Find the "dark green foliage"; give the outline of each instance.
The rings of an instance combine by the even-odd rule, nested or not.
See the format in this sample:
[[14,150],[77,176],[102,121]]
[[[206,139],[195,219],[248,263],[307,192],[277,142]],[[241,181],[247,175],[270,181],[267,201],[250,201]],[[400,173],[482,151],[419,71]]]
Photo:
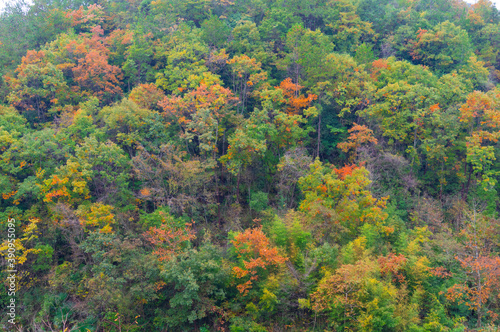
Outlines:
[[168,302],[167,310],[158,309],[155,324],[158,328],[168,327],[178,329],[187,328],[193,324],[197,325],[201,322],[212,322],[217,323],[217,319],[222,319],[221,314],[223,301],[227,299],[226,290],[229,279],[229,271],[222,259],[220,250],[212,244],[205,244],[196,249],[189,249],[162,265],[160,273],[162,280],[166,285],[164,289],[160,294],[161,298]]

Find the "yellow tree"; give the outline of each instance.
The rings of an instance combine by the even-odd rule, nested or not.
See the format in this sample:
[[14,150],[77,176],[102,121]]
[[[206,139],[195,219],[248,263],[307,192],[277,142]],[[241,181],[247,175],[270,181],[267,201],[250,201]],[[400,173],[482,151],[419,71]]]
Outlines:
[[[358,230],[363,224],[368,223],[375,225],[384,233],[393,233],[393,229],[384,225],[388,213],[384,211],[388,197],[377,199],[372,195],[368,188],[371,182],[368,177],[368,172],[365,168],[354,165],[349,165],[339,169],[323,165],[317,158],[310,166],[309,174],[299,179],[299,185],[304,195],[304,199],[298,208],[309,215],[312,228],[315,229],[316,235],[322,237],[333,236],[338,238],[344,232],[343,240],[355,236]],[[333,230],[337,230],[338,234],[331,234]]]
[[[498,171],[494,170],[493,164],[496,159],[494,145],[500,137],[500,90],[496,89],[486,93],[475,91],[468,95],[466,103],[461,106],[460,111],[460,119],[467,131],[468,135],[466,138],[466,159],[468,164],[470,164],[467,191],[470,184],[472,174],[478,175],[480,185],[485,192],[495,193],[494,188],[497,182]],[[491,206],[494,201],[490,201]],[[491,197],[493,200],[497,197]],[[494,209],[492,205],[490,210]]]
[[241,114],[245,109],[247,100],[252,91],[259,83],[267,78],[267,73],[261,69],[261,63],[254,59],[244,54],[240,56],[236,56],[227,62],[232,70],[233,91],[236,91],[240,99],[240,104],[238,109]]

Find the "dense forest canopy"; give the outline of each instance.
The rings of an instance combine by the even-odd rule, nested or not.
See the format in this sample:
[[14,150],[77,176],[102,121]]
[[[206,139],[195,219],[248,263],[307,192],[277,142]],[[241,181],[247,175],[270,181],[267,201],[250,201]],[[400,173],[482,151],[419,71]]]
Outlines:
[[472,6],[460,0],[161,0],[22,0],[8,4],[0,17],[0,241],[2,260],[0,304],[5,309],[12,299],[8,270],[9,248],[15,248],[15,319],[2,315],[0,325],[4,331],[497,331],[500,326],[500,162],[500,13],[490,1],[481,0]]

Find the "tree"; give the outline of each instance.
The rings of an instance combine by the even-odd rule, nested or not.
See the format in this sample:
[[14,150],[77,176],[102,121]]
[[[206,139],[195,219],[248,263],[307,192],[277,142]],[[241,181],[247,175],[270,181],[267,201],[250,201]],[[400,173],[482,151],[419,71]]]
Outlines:
[[311,102],[317,98],[317,96],[313,94],[309,94],[306,96],[300,94],[300,90],[304,87],[300,85],[292,83],[291,78],[287,78],[281,82],[279,86],[274,88],[281,90],[286,100],[285,102],[288,104],[287,113],[291,115],[299,114],[300,111],[310,106]]
[[205,243],[197,249],[190,249],[180,252],[165,263],[161,270],[160,274],[165,287],[159,292],[164,299],[168,301],[168,306],[166,310],[158,308],[160,314],[155,321],[156,328],[162,328],[166,325],[173,328],[189,328],[194,324],[202,322],[212,322],[213,329],[221,329],[228,318],[228,313],[223,302],[228,296],[226,288],[231,273],[225,266],[220,249],[211,243]]
[[350,134],[347,141],[338,144],[337,147],[341,149],[342,151],[347,153],[348,151],[353,150],[350,160],[353,161],[356,159],[357,153],[357,149],[363,144],[368,143],[372,143],[377,144],[377,139],[373,135],[373,131],[369,129],[365,126],[354,123],[354,126],[348,130]]
[[[466,127],[468,134],[466,138],[467,161],[471,166],[469,173],[469,183],[471,174],[475,174],[480,176],[480,183],[481,187],[484,191],[493,190],[497,181],[495,177],[499,174],[493,167],[493,160],[496,160],[494,147],[491,145],[487,145],[487,142],[496,143],[500,137],[500,133],[497,129],[500,125],[500,105],[499,107],[500,94],[498,90],[493,90],[486,94],[478,91],[468,94],[466,103],[461,106],[460,111],[460,120]],[[492,210],[496,200],[490,202],[490,212]],[[468,182],[467,188],[470,186]]]
[[[67,261],[56,267],[52,273],[50,291],[55,294],[74,292],[74,288],[80,289],[83,294],[76,298],[85,306],[84,310],[90,313],[98,320],[98,324],[108,331],[123,331],[144,328],[153,328],[153,322],[148,322],[149,315],[145,313],[150,303],[154,303],[158,299],[157,284],[160,280],[157,262],[148,250],[147,245],[142,239],[133,237],[122,237],[114,233],[94,232],[89,233],[79,246],[90,259],[89,263],[83,267]],[[76,315],[82,311],[77,307],[71,306]],[[80,326],[91,326],[91,325],[79,322]],[[68,298],[69,305],[72,300]]]
[[206,153],[211,154],[213,158],[218,149],[220,138],[226,135],[227,129],[234,123],[232,106],[236,103],[236,98],[230,90],[223,87],[217,82],[203,82],[195,89],[189,90],[183,97],[172,95],[166,97],[157,104],[164,110],[164,117],[173,128],[179,128],[179,136],[184,139],[189,151],[189,146],[196,138],[198,142],[198,148],[196,152],[202,154]]
[[237,176],[236,194],[239,200],[241,176],[246,167],[255,162],[258,157],[262,158],[268,150],[268,145],[267,138],[271,136],[276,137],[276,128],[270,121],[267,109],[259,110],[256,109],[249,118],[242,123],[228,139],[227,153],[219,158],[220,162],[228,169],[230,173]]
[[49,108],[60,103],[64,103],[68,91],[68,87],[64,79],[62,71],[47,60],[43,51],[28,51],[21,64],[16,70],[17,77],[7,79],[11,91],[8,97],[9,102],[25,115],[33,123],[37,121],[46,122]]
[[105,128],[112,138],[113,137],[132,157],[134,154],[134,147],[140,144],[142,144],[144,133],[147,129],[147,120],[158,114],[158,112],[150,109],[141,107],[137,104],[129,99],[124,99],[111,106],[108,106],[101,109],[97,117],[100,120],[106,124]]
[[438,71],[443,72],[449,72],[454,69],[463,64],[464,59],[468,59],[471,54],[471,45],[467,32],[449,21],[446,21],[434,27],[432,32],[424,29],[419,29],[416,37],[416,41],[412,42],[412,49],[411,54],[413,59]]
[[244,55],[234,57],[226,63],[231,67],[233,90],[239,95],[240,103],[238,106],[238,113],[242,113],[245,111],[247,99],[251,94],[252,90],[259,86],[259,83],[267,78],[267,73],[261,69],[261,63],[256,61],[255,59],[243,54]]
[[75,214],[80,218],[80,222],[82,226],[85,231],[90,231],[98,229],[100,233],[112,233],[112,226],[110,226],[115,223],[114,213],[111,213],[114,207],[110,205],[105,205],[101,203],[96,203],[92,204],[81,204]]
[[47,53],[47,59],[63,72],[66,81],[72,92],[67,97],[73,102],[79,102],[83,98],[91,96],[97,97],[101,103],[106,104],[116,100],[116,96],[121,96],[122,92],[121,85],[122,74],[120,68],[109,63],[110,55],[109,42],[114,40],[112,35],[110,39],[103,36],[104,31],[100,25],[92,26],[90,33],[82,33],[76,36],[74,33],[60,34],[57,39],[48,44],[44,47]]
[[133,34],[132,43],[127,48],[125,52],[125,59],[122,65],[122,69],[126,80],[128,83],[128,90],[130,91],[132,85],[142,84],[153,81],[155,77],[155,72],[153,69],[155,62],[154,60],[155,46],[153,42],[153,34],[138,30]]
[[216,48],[222,48],[225,43],[226,43],[229,36],[229,31],[228,27],[225,22],[220,20],[217,16],[212,15],[209,19],[205,20],[201,25],[203,33],[202,37],[205,42],[211,47]]
[[299,196],[298,183],[299,178],[305,175],[308,170],[309,166],[312,162],[312,158],[307,154],[307,150],[303,147],[296,147],[289,150],[281,157],[278,165],[277,165],[279,181],[278,180],[277,188],[285,206],[292,207],[296,202],[295,198]]
[[287,76],[292,78],[292,82],[296,84],[303,83],[307,88],[311,88],[315,82],[314,78],[324,71],[323,63],[326,56],[333,51],[334,45],[329,41],[327,36],[322,33],[319,30],[313,31],[306,29],[300,25],[294,25],[288,32],[286,37],[285,48],[287,52],[285,58],[278,65],[282,68],[287,70]]
[[279,6],[272,6],[265,14],[263,19],[258,28],[263,39],[272,41],[277,48],[281,43],[281,41],[285,38],[288,31],[293,25],[299,24],[300,18],[294,15],[293,16],[292,8],[283,7]]
[[259,28],[255,22],[243,20],[236,25],[231,33],[231,39],[229,44],[228,42],[228,51],[239,56],[245,55],[261,63],[265,71],[273,70],[272,62],[276,59],[276,55],[271,51],[270,46],[261,39]]
[[87,32],[91,31],[93,27],[97,26],[103,23],[105,14],[102,6],[95,4],[90,4],[88,7],[81,6],[77,9],[67,11],[65,16],[71,20],[71,25],[76,28],[78,32]]
[[336,323],[344,328],[351,326],[357,319],[364,308],[364,304],[361,300],[360,296],[368,278],[373,277],[377,269],[377,263],[368,259],[364,259],[352,264],[342,266],[333,273],[329,273],[318,283],[318,288],[311,296],[313,310],[317,312],[329,311],[332,319],[332,325]]
[[161,146],[158,150],[150,153],[142,146],[138,146],[136,156],[132,158],[132,167],[135,178],[142,181],[138,196],[143,200],[151,203],[156,207],[168,205],[173,213],[184,214],[194,217],[204,218],[214,214],[214,193],[210,189],[212,184],[214,163],[210,161],[204,162],[194,158],[189,158],[187,153],[170,144]]
[[193,31],[185,25],[180,25],[177,30],[166,38],[164,42],[158,43],[154,57],[158,68],[155,76],[156,80],[155,85],[170,93],[179,94],[186,89],[195,87],[208,78],[212,81],[218,77],[210,73],[205,65],[207,55],[209,54],[209,48],[199,40],[201,39],[197,30]]
[[105,202],[113,202],[117,200],[123,199],[127,192],[126,188],[128,175],[126,171],[128,167],[128,160],[121,149],[115,144],[109,141],[104,143],[97,140],[94,135],[85,139],[83,143],[75,149],[75,155],[68,158],[65,164],[58,167],[53,174],[47,174],[46,170],[40,169],[37,171],[36,175],[40,182],[36,185],[40,190],[41,199],[48,203],[54,203],[59,202],[73,205],[80,204],[91,197],[102,200]]
[[2,76],[6,74],[10,76],[20,61],[21,57],[25,55],[29,50],[37,50],[46,43],[51,41],[58,35],[65,32],[71,25],[71,20],[66,15],[65,8],[58,8],[53,2],[47,5],[47,1],[28,1],[20,0],[13,2],[6,2],[2,9],[2,17],[0,21],[0,40],[1,44],[0,53],[0,62],[2,65]]
[[[426,112],[429,106],[433,105],[436,97],[437,91],[435,87],[436,79],[430,71],[418,66],[411,65],[407,62],[403,62],[389,61],[389,65],[381,61],[374,67],[378,88],[374,92],[374,96],[373,100],[368,107],[359,113],[366,116],[367,115],[377,120],[384,136],[388,137],[391,145],[397,142],[403,143],[400,147],[408,147],[406,152],[413,154],[411,158],[414,158],[421,131],[418,121],[421,116]],[[400,74],[404,69],[405,75]]]
[[500,257],[491,252],[491,242],[490,238],[495,226],[495,221],[479,213],[477,206],[473,206],[471,210],[465,212],[468,220],[465,228],[461,231],[460,236],[463,242],[464,250],[461,254],[455,257],[466,275],[463,281],[454,285],[448,289],[446,296],[449,301],[461,303],[465,303],[469,309],[474,311],[477,316],[477,327],[482,327],[482,321],[484,316],[489,316],[492,321],[498,319],[498,314],[491,310],[487,309],[493,294],[500,286]]
[[333,37],[332,40],[335,45],[335,50],[339,53],[343,53],[348,52],[352,54],[360,47],[363,42],[369,42],[375,39],[375,32],[372,28],[372,23],[364,21],[360,18],[356,12],[356,7],[349,1],[342,0],[332,2],[338,11],[338,16],[329,18],[326,23],[327,31],[331,33]]
[[134,87],[129,95],[129,99],[134,102],[142,108],[153,110],[159,110],[158,103],[164,99],[165,95],[162,90],[158,89],[154,84],[150,83],[148,84],[140,84]]
[[[10,270],[15,270],[16,266],[23,265],[28,260],[28,254],[32,254],[36,255],[40,254],[42,250],[32,245],[32,241],[37,239],[39,233],[38,224],[40,220],[36,218],[32,218],[22,231],[22,235],[12,241],[13,240],[5,239],[0,245],[0,253],[5,259]],[[10,248],[15,248],[14,251],[8,249]]]
[[100,26],[92,27],[92,37],[84,39],[83,43],[78,46],[73,44],[75,48],[74,51],[78,57],[78,64],[72,68],[75,82],[83,89],[96,96],[104,103],[108,103],[115,100],[115,96],[122,94],[122,90],[119,85],[121,84],[122,74],[119,68],[108,63],[109,54],[109,50],[104,44],[104,40],[101,36],[104,32]]
[[262,231],[262,227],[252,229],[248,229],[241,233],[236,234],[231,242],[234,247],[236,253],[242,264],[238,266],[233,267],[234,276],[239,279],[247,280],[236,287],[242,295],[247,295],[249,291],[252,287],[252,283],[257,280],[262,270],[266,270],[273,266],[278,267],[286,262],[287,258],[280,255],[277,249],[270,246],[270,242],[266,236]]
[[354,165],[348,165],[342,168],[338,169],[325,165],[317,158],[310,166],[309,173],[299,179],[299,185],[305,198],[300,203],[299,209],[309,215],[311,227],[317,238],[332,238],[340,240],[341,236],[344,240],[355,237],[362,225],[368,223],[373,225],[385,232],[391,233],[395,230],[383,225],[388,215],[384,210],[388,196],[377,200],[367,188],[371,182],[368,178],[368,172],[365,168]]
[[486,66],[490,69],[493,77],[500,78],[500,59],[498,50],[500,45],[500,39],[499,24],[488,23],[472,37],[475,42],[476,47],[476,51],[480,60],[485,62]]
[[[188,223],[181,225],[173,223],[174,219],[162,215],[162,222],[160,227],[151,227],[144,235],[149,242],[155,246],[155,250],[153,253],[160,262],[167,261],[175,259],[177,254],[178,254],[185,248],[187,243],[196,238],[194,232],[191,228],[192,224]],[[160,212],[160,216],[164,213]]]

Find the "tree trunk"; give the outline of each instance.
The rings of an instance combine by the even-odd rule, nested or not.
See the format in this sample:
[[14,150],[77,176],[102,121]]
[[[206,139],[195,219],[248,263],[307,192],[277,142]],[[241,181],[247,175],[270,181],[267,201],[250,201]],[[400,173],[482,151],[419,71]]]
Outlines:
[[317,154],[316,154],[319,159],[320,144],[321,142],[321,112],[318,117],[318,128],[317,145]]

